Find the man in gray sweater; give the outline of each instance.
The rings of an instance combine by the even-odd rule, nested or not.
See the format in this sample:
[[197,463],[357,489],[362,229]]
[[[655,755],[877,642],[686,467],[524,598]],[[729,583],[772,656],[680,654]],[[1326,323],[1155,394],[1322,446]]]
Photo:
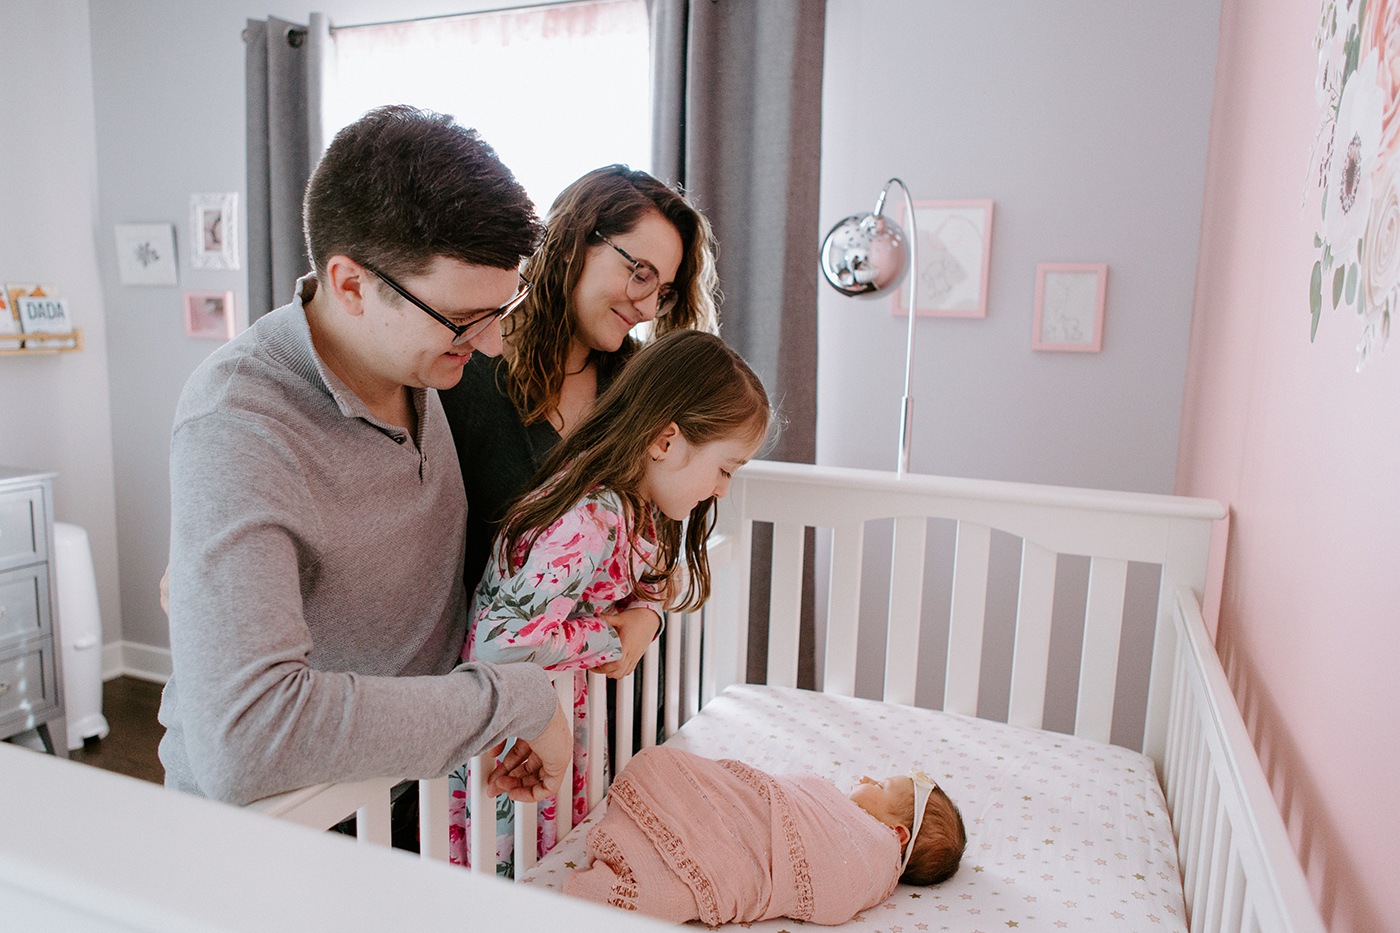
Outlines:
[[493,789],[536,800],[556,791],[572,745],[567,720],[543,671],[535,665],[458,664],[468,614],[461,574],[466,506],[456,452],[436,391],[454,386],[474,345],[499,352],[499,320],[521,296],[518,266],[538,240],[540,225],[527,194],[485,141],[446,117],[398,105],[374,111],[338,133],[307,185],[304,224],[313,273],[300,280],[296,297],[210,356],[192,375],[178,403],[171,445],[172,527],[169,605],[173,669],[160,709],[167,786],[239,804],[313,783],[386,777],[437,777],[509,736],[524,738],[512,775],[493,774]]

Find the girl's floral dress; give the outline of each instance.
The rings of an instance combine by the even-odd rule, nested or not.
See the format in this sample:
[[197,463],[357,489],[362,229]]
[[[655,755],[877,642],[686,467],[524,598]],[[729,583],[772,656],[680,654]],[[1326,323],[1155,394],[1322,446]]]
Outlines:
[[[611,492],[597,488],[539,536],[527,554],[522,546],[512,558],[518,569],[512,573],[494,550],[475,596],[463,660],[502,663],[530,661],[550,670],[574,670],[574,730],[573,825],[577,825],[587,813],[586,790],[589,767],[608,767],[606,762],[589,762],[587,755],[589,728],[606,729],[606,723],[588,723],[586,670],[620,658],[622,648],[617,634],[599,615],[644,606],[660,611],[660,605],[635,596],[628,581],[640,577],[656,551],[650,534],[629,533],[620,500]],[[450,861],[470,865],[470,773],[466,764],[450,775]],[[513,803],[503,795],[496,802],[497,843],[495,855],[498,874],[513,876]],[[538,856],[544,856],[557,842],[554,798],[539,803]]]

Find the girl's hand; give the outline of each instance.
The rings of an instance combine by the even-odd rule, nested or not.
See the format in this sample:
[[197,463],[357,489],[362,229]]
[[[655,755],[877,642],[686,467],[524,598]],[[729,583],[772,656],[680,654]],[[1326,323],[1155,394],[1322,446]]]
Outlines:
[[659,631],[661,621],[658,613],[646,607],[639,607],[599,616],[615,630],[621,643],[622,655],[619,659],[596,667],[597,672],[612,679],[621,679],[632,672]]

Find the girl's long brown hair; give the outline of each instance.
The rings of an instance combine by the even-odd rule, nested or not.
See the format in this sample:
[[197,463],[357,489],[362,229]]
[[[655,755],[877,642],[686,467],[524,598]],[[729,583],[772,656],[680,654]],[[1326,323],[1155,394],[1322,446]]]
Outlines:
[[[714,497],[696,504],[683,527],[646,502],[639,491],[649,458],[648,448],[673,422],[690,445],[700,445],[735,437],[759,439],[766,435],[770,422],[769,400],[760,381],[743,359],[713,334],[684,330],[666,334],[636,353],[582,423],[554,449],[535,478],[536,489],[518,502],[505,517],[497,544],[502,565],[516,569],[513,555],[527,552],[541,534],[598,487],[614,492],[622,502],[626,532],[633,536],[649,526],[655,529],[657,552],[653,563],[640,579],[629,580],[635,592],[680,611],[694,611],[708,598],[711,583],[705,543],[714,526]],[[676,593],[672,581],[684,551],[684,592]]]
[[[555,200],[546,219],[546,233],[543,243],[524,265],[523,275],[531,284],[531,295],[505,322],[508,349],[506,391],[526,425],[541,420],[557,409],[566,368],[566,357],[576,328],[572,306],[572,295],[585,266],[589,248],[600,243],[594,232],[610,238],[630,232],[647,213],[657,212],[674,226],[682,241],[682,257],[673,286],[679,298],[673,310],[653,323],[652,334],[658,336],[677,330],[717,331],[719,293],[714,241],[707,219],[682,195],[645,172],[617,164],[593,170],[569,185]],[[616,353],[594,353],[599,375],[606,382],[637,349],[637,342],[629,336]]]

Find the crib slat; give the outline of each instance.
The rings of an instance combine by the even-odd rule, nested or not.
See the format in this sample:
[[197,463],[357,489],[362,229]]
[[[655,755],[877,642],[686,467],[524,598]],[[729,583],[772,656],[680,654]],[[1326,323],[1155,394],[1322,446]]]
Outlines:
[[924,563],[928,520],[921,516],[895,518],[894,524],[885,668],[884,701],[912,705],[916,698],[918,652],[923,592]]
[[615,711],[616,734],[613,738],[614,756],[614,775],[620,772],[627,765],[634,753],[634,674],[630,674],[617,681]]
[[682,697],[682,649],[685,639],[685,632],[688,621],[688,614],[669,613],[664,664],[665,699],[663,725],[666,738],[673,735],[679,727],[681,719]]
[[1107,744],[1111,737],[1116,678],[1126,584],[1127,562],[1119,559],[1093,558],[1090,567],[1078,693],[1075,734]]
[[514,808],[514,879],[517,883],[523,881],[525,876],[538,862],[538,804],[515,803]]
[[391,846],[391,807],[389,797],[385,795],[356,809],[356,834],[359,842],[387,846]]
[[642,685],[643,707],[641,713],[642,724],[641,747],[645,749],[656,745],[659,698],[659,646],[654,639],[647,648],[642,661]]
[[849,697],[854,695],[859,619],[859,607],[864,524],[852,524],[832,528],[832,537],[825,653],[823,668],[823,692]]
[[470,802],[471,822],[469,843],[471,871],[478,874],[494,874],[496,863],[496,830],[495,799],[487,794],[486,777],[495,763],[493,756],[477,755],[470,760]]
[[[604,763],[608,760],[606,755],[607,729],[598,727],[589,729],[588,761],[592,764],[587,775],[586,798],[590,812],[602,799],[606,789]],[[588,721],[592,724],[602,724],[606,722],[606,702],[607,678],[591,670],[587,674],[587,687]]]
[[1028,540],[1023,542],[1020,585],[1013,655],[1008,723],[1034,728],[1043,728],[1045,690],[1047,680],[1056,557],[1054,553]]
[[1204,893],[1204,903],[1198,902],[1194,910],[1203,917],[1203,929],[1214,931],[1222,929],[1221,923],[1224,900],[1228,881],[1228,867],[1229,855],[1232,850],[1233,834],[1223,800],[1219,804],[1216,821],[1215,839],[1209,864],[1209,880]]
[[950,616],[950,623],[944,703],[944,710],[964,715],[975,716],[977,711],[990,549],[990,530],[989,526],[960,521],[957,525]]
[[803,525],[787,522],[776,522],[773,529],[772,568],[770,598],[767,685],[793,688],[797,686],[798,646],[801,615],[804,541],[805,529]]
[[701,669],[703,620],[709,618],[707,609],[687,617],[685,634],[686,638],[685,664],[686,670],[686,688],[683,693],[684,704],[683,709],[682,724],[698,713],[701,697]]
[[1220,922],[1216,928],[1223,930],[1240,930],[1243,924],[1243,913],[1246,890],[1246,880],[1241,861],[1239,848],[1231,845],[1226,871],[1226,879],[1223,897]]
[[449,836],[448,832],[450,797],[447,777],[418,781],[419,805],[419,837],[421,858],[449,862]]
[[[574,778],[576,762],[572,753],[569,762],[565,769],[559,792],[556,798],[556,817],[557,839],[563,839],[572,827]],[[572,722],[573,717],[575,686],[575,677],[582,676],[581,672],[566,672],[553,678],[558,703],[569,715]],[[525,808],[538,809],[535,803],[517,803],[515,807],[517,821],[520,816],[520,810]],[[491,824],[494,830],[494,819]]]
[[1219,783],[1213,772],[1208,771],[1205,779],[1206,789],[1201,812],[1201,830],[1196,839],[1192,857],[1194,874],[1191,886],[1183,888],[1190,913],[1192,930],[1206,930],[1205,893],[1214,863],[1209,858],[1207,853],[1213,851],[1221,815]]

